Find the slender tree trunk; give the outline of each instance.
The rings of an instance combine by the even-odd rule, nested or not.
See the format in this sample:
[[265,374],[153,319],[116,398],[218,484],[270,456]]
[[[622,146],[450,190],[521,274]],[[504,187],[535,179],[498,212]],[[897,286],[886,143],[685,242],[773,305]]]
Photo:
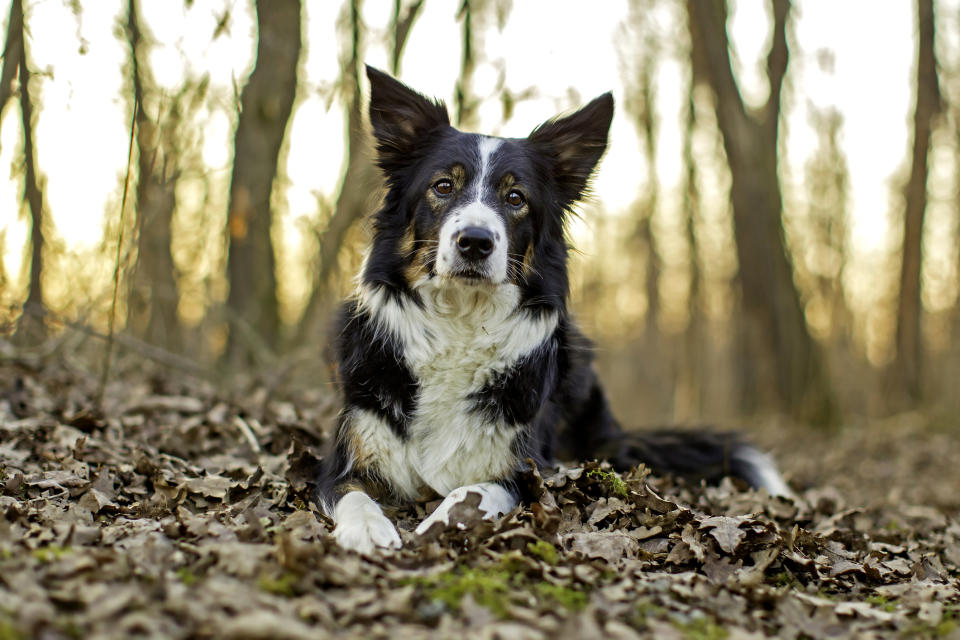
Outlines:
[[647,341],[655,340],[659,332],[657,324],[660,310],[659,281],[661,270],[661,263],[655,247],[652,220],[658,208],[660,187],[657,169],[656,146],[656,139],[658,128],[655,112],[655,95],[653,82],[654,56],[648,52],[640,68],[638,94],[634,111],[638,126],[643,133],[643,146],[644,156],[648,167],[649,177],[639,219],[634,230],[634,237],[640,240],[647,257],[645,277],[645,295],[647,299],[647,310],[645,320],[644,334]]
[[683,183],[683,208],[686,237],[689,249],[690,283],[688,297],[688,324],[682,340],[683,356],[680,360],[678,380],[676,385],[674,418],[678,421],[691,421],[699,419],[703,415],[702,379],[708,363],[704,353],[703,332],[703,312],[701,302],[702,281],[699,260],[700,251],[697,235],[697,222],[700,216],[700,196],[696,161],[693,150],[693,137],[697,126],[694,96],[695,81],[692,68],[690,82],[687,91],[686,119],[682,139],[682,156],[684,168]]
[[[363,105],[360,88],[361,62],[364,48],[361,15],[361,2],[355,0],[350,3],[350,48],[348,61],[343,73],[348,79],[345,91],[348,139],[345,154],[346,170],[334,211],[320,237],[319,250],[320,261],[311,296],[304,313],[298,334],[301,343],[318,334],[325,323],[327,311],[332,305],[331,284],[339,270],[339,257],[349,232],[366,213],[370,202],[370,195],[376,188],[377,174],[371,162],[369,137],[363,123]],[[396,0],[392,22],[393,50],[390,66],[395,74],[399,69],[401,57],[413,23],[416,19],[423,4],[423,0],[417,0],[403,10],[400,0]]]
[[[345,171],[334,210],[319,238],[319,262],[312,292],[301,322],[298,342],[307,342],[321,331],[327,317],[327,312],[331,305],[331,282],[339,269],[339,256],[348,233],[356,221],[364,216],[368,198],[374,186],[374,173],[369,152],[370,148],[363,120],[360,81],[360,72],[363,47],[361,16],[361,1],[354,0],[349,3],[349,51],[342,73],[344,80],[343,96],[346,106],[347,145],[344,153]],[[401,50],[403,46],[395,43],[394,50]]]
[[923,228],[927,199],[928,157],[933,120],[941,109],[941,104],[935,52],[935,24],[933,0],[918,0],[918,33],[917,89],[914,117],[914,134],[911,171],[905,194],[904,230],[896,338],[897,353],[893,366],[893,378],[898,382],[907,402],[913,404],[922,399],[922,310],[921,287],[922,245]]
[[43,269],[44,231],[43,199],[36,164],[36,157],[34,139],[34,119],[33,106],[29,91],[31,73],[28,66],[22,4],[21,0],[13,0],[11,11],[11,23],[19,23],[21,31],[19,38],[16,38],[17,50],[8,49],[5,56],[15,54],[18,60],[19,81],[20,89],[19,93],[24,139],[24,155],[25,177],[24,194],[31,216],[31,250],[29,288],[25,306],[32,311],[23,315],[15,337],[21,340],[31,341],[45,334],[43,316],[45,311],[44,304],[42,275]]
[[301,6],[299,0],[259,0],[256,4],[258,31],[257,59],[253,70],[241,94],[241,110],[235,135],[235,150],[228,215],[228,274],[230,286],[227,302],[230,326],[226,357],[233,364],[251,363],[257,350],[273,347],[276,343],[279,325],[274,252],[271,240],[272,214],[270,201],[282,143],[296,93],[297,68],[301,47]]
[[426,0],[414,0],[404,9],[402,0],[395,0],[394,9],[394,14],[392,22],[393,28],[393,49],[391,59],[391,72],[395,77],[399,74],[403,51],[405,47],[411,27],[418,16]]
[[[960,186],[960,162],[956,161],[960,159],[960,107],[953,105],[954,115],[951,119],[953,126],[952,133],[956,151],[954,169],[954,184]],[[952,309],[952,317],[953,323],[952,332],[954,352],[960,355],[960,290],[958,290]],[[955,198],[954,203],[954,215],[957,226],[956,241],[960,241],[960,198]],[[960,247],[958,248],[955,259],[955,278],[960,283]]]
[[[128,37],[131,53],[134,97],[138,105],[137,118],[138,181],[136,195],[138,255],[128,302],[128,328],[138,337],[150,343],[176,351],[182,347],[177,311],[178,299],[173,258],[171,252],[171,225],[176,202],[177,161],[164,147],[159,119],[153,120],[148,114],[145,95],[150,73],[139,63],[146,53],[137,12],[136,0],[128,0]],[[171,110],[171,120],[176,120],[176,110]],[[165,126],[175,128],[176,122],[170,121]]]
[[[821,423],[834,422],[836,410],[822,357],[808,332],[785,246],[782,222],[782,199],[778,174],[778,131],[782,85],[788,62],[786,28],[790,7],[789,0],[772,0],[774,26],[772,43],[766,60],[770,92],[767,102],[758,114],[748,113],[740,95],[731,67],[726,28],[726,3],[687,0],[687,9],[694,59],[715,94],[715,107],[731,174],[731,191],[743,308],[750,326],[752,363],[771,358],[775,366],[775,391],[780,408],[797,419]],[[752,389],[750,395],[756,396],[760,389]]]
[[474,45],[475,32],[474,25],[474,11],[477,0],[462,0],[458,16],[462,23],[461,64],[460,74],[455,87],[455,123],[457,127],[469,129],[476,125],[478,102],[472,92],[472,80],[476,65],[476,61]]
[[23,35],[23,21],[22,0],[13,0],[11,4],[8,22],[8,27],[4,42],[2,61],[0,68],[0,122],[5,107],[13,96],[13,83],[17,76],[20,58],[21,43]]

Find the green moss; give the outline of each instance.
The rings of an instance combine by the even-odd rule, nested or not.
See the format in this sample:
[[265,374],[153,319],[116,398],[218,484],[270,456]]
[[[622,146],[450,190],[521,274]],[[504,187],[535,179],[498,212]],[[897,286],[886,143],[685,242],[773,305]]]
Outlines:
[[[423,589],[424,595],[429,599],[441,602],[450,610],[459,611],[464,597],[470,595],[476,603],[486,608],[499,618],[506,618],[512,597],[528,598],[532,596],[550,606],[557,606],[574,611],[582,609],[588,603],[588,592],[583,588],[552,584],[528,575],[521,570],[526,566],[516,563],[517,557],[507,553],[499,564],[486,567],[462,567],[443,573],[404,580],[402,584],[413,584]],[[546,544],[555,552],[552,545]]]
[[866,597],[864,601],[887,612],[894,612],[896,609],[896,602],[880,595],[874,595]]
[[543,540],[539,540],[535,542],[527,544],[527,550],[533,555],[539,558],[551,566],[556,566],[559,561],[559,556],[556,547],[550,543]]
[[623,498],[628,498],[628,489],[626,485],[616,473],[599,469],[593,469],[587,472],[587,477],[593,477],[597,478],[608,485],[610,492]]
[[800,586],[801,583],[797,580],[796,576],[791,572],[785,570],[767,578],[767,582],[776,587],[783,588],[794,588]]
[[176,570],[175,574],[180,581],[186,586],[190,586],[198,582],[200,578],[195,574],[192,571],[189,567],[182,567]]
[[277,595],[287,597],[292,597],[296,596],[296,591],[295,586],[299,580],[298,576],[291,573],[285,573],[276,577],[265,575],[261,575],[258,581],[258,587],[263,591]]
[[0,640],[26,640],[27,636],[20,631],[14,624],[12,621],[5,619],[0,619]]
[[75,621],[68,619],[64,620],[61,620],[55,623],[56,628],[62,633],[68,637],[80,640],[88,636]]
[[683,624],[675,623],[674,626],[683,633],[684,637],[690,640],[724,640],[729,636],[729,632],[715,621],[708,618],[696,618],[687,623]]
[[451,610],[459,611],[462,600],[469,593],[477,603],[485,607],[500,618],[506,617],[511,577],[511,573],[501,568],[492,569],[462,568],[462,569],[414,579],[409,581],[423,587],[425,594],[428,598],[442,602]]
[[52,545],[50,546],[37,548],[31,552],[32,556],[39,561],[44,564],[52,562],[61,558],[71,552],[70,547],[61,547]]
[[954,619],[950,619],[944,618],[939,624],[934,627],[933,632],[938,637],[948,636],[958,629],[958,622]]
[[645,629],[647,626],[647,619],[653,617],[653,618],[662,617],[666,613],[665,609],[647,600],[641,600],[636,603],[634,613],[628,619],[628,623],[633,627],[637,629]]
[[582,591],[568,587],[544,582],[535,585],[534,590],[539,597],[545,599],[552,601],[566,609],[573,611],[578,611],[584,608],[588,602],[588,594]]

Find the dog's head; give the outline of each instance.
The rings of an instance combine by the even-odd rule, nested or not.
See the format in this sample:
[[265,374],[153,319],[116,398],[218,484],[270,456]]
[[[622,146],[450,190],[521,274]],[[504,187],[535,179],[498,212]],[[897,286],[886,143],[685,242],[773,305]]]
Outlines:
[[[584,195],[591,173],[606,148],[607,134],[613,112],[613,98],[609,93],[599,97],[575,113],[540,124],[527,138],[517,139],[492,137],[462,132],[452,128],[444,103],[428,99],[382,72],[367,67],[371,87],[370,118],[377,144],[378,163],[386,175],[388,194],[375,222],[374,254],[368,262],[367,277],[409,287],[424,278],[436,278],[457,286],[516,284],[531,298],[566,297],[566,248],[563,229],[566,212]],[[404,282],[397,282],[398,272]]]

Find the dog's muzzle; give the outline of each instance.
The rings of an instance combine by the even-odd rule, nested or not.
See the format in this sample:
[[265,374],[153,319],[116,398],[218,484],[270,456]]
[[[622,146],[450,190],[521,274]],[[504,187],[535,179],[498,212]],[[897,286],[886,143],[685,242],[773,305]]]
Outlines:
[[442,226],[439,232],[440,242],[437,259],[437,271],[438,275],[462,278],[472,281],[483,281],[493,283],[503,282],[507,274],[507,241],[505,224],[493,210],[479,202],[474,202],[454,212]]

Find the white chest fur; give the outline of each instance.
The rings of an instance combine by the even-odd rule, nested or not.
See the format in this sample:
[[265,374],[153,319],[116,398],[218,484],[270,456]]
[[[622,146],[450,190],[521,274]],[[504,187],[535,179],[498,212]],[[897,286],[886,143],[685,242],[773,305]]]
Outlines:
[[416,286],[424,305],[390,297],[381,289],[360,290],[360,303],[382,330],[399,342],[407,365],[420,385],[416,411],[408,422],[408,438],[401,439],[373,413],[361,410],[353,411],[354,433],[362,439],[365,452],[373,458],[398,491],[413,498],[424,484],[443,495],[460,486],[503,478],[516,466],[512,446],[518,430],[475,410],[471,395],[483,388],[493,375],[505,371],[551,336],[557,327],[557,316],[553,312],[536,316],[518,308],[519,292],[513,284],[487,288],[424,280]]

